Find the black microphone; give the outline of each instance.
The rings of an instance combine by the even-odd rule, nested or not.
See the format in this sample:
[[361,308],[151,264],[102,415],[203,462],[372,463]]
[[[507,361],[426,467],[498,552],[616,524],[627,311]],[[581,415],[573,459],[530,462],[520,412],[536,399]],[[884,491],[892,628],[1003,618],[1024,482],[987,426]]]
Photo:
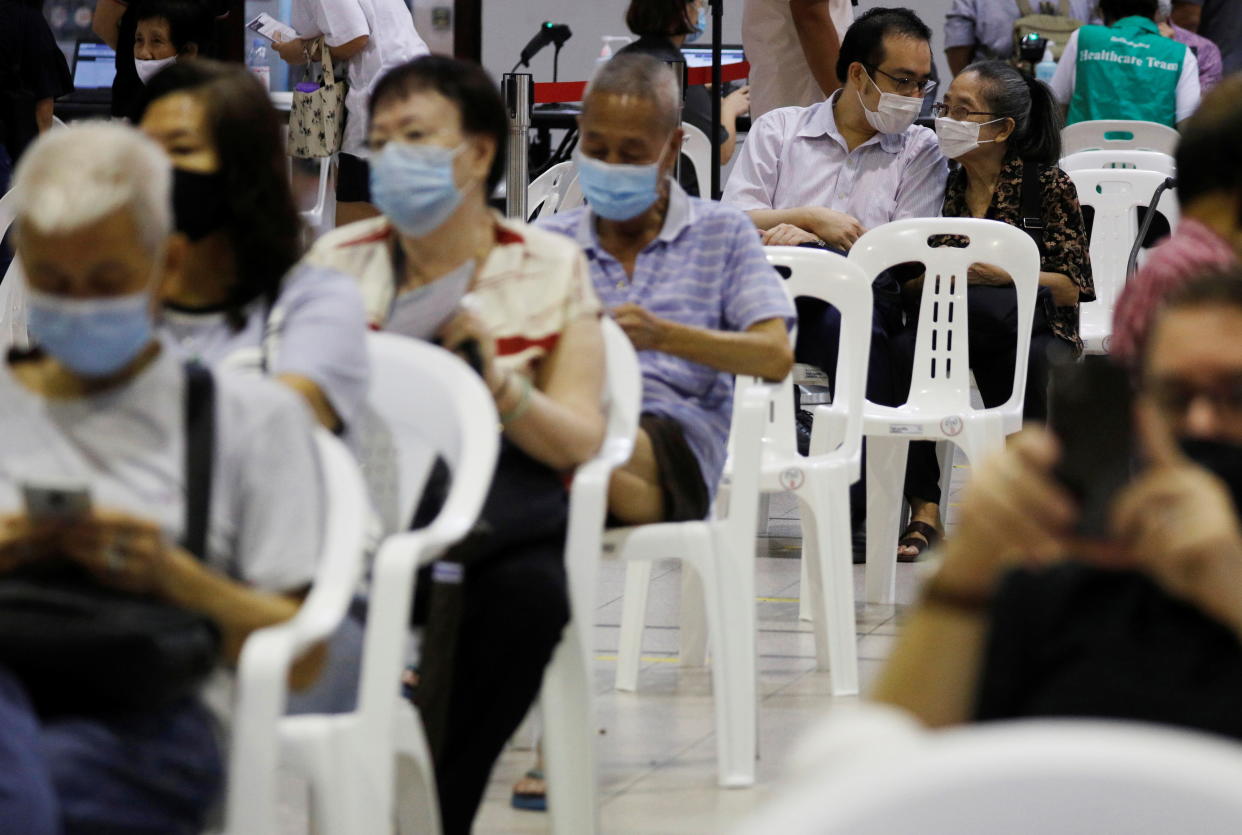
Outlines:
[[520,58],[517,66],[529,66],[529,62],[537,53],[550,44],[555,44],[558,49],[571,37],[572,33],[569,27],[564,24],[556,24],[546,20],[541,25],[537,33],[521,51]]

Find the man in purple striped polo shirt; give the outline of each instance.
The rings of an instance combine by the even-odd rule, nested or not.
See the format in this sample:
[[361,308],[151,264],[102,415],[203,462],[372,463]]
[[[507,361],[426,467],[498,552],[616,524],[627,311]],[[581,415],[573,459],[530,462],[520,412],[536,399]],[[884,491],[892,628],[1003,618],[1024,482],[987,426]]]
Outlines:
[[580,121],[581,143],[575,157],[581,185],[590,206],[545,220],[542,225],[575,238],[586,252],[596,292],[637,348],[644,381],[641,426],[633,459],[615,474],[609,493],[610,512],[625,525],[705,518],[725,463],[735,373],[781,380],[793,365],[788,331],[795,313],[776,272],[768,265],[754,225],[738,210],[687,196],[671,176],[682,144],[677,80],[666,65],[646,55],[626,55],[616,57],[599,71],[587,92]]

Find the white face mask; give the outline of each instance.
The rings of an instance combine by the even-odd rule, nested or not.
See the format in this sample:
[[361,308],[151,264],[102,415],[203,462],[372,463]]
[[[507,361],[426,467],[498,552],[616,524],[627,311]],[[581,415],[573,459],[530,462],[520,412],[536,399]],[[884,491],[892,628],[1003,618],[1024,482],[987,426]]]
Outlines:
[[164,59],[144,60],[135,58],[134,61],[136,71],[144,86],[147,85],[154,76],[163,69],[176,61],[176,55]]
[[940,117],[935,120],[935,128],[939,145],[944,156],[950,159],[957,159],[976,149],[979,145],[996,142],[996,139],[979,140],[980,128],[986,124],[992,124],[1003,119],[995,119],[985,123],[955,120],[947,117]]
[[475,262],[472,258],[448,273],[424,285],[402,293],[395,298],[384,330],[425,341],[434,340],[444,325],[455,314],[462,303],[475,273]]
[[[902,134],[914,123],[922,109],[923,99],[919,97],[909,97],[881,91],[880,100],[876,111],[868,110],[859,91],[858,96],[867,120],[871,126],[881,133],[888,134]],[[868,75],[868,81],[880,91],[874,80]]]

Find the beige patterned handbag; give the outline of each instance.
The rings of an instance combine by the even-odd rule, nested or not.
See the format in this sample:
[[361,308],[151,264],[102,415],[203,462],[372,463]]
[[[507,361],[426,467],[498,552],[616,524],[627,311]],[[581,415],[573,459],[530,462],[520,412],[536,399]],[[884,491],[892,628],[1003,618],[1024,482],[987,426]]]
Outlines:
[[[322,69],[322,84],[311,93],[296,89],[292,96],[288,136],[288,151],[290,156],[300,158],[322,158],[331,156],[340,150],[344,131],[346,84],[335,78],[329,48],[321,36],[307,49],[308,57],[318,44]],[[311,81],[311,62],[307,62],[303,83]]]

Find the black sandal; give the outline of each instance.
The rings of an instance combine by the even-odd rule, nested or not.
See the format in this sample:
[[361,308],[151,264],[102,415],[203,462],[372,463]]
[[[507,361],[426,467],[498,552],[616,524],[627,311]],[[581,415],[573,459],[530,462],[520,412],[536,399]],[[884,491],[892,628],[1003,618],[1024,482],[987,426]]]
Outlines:
[[[934,546],[940,540],[940,534],[933,526],[921,521],[911,521],[906,528],[898,544],[899,548],[903,547],[918,549],[914,555],[906,555],[898,554],[898,561],[904,563],[912,563],[919,560],[923,552]],[[912,534],[922,535],[921,538]]]

